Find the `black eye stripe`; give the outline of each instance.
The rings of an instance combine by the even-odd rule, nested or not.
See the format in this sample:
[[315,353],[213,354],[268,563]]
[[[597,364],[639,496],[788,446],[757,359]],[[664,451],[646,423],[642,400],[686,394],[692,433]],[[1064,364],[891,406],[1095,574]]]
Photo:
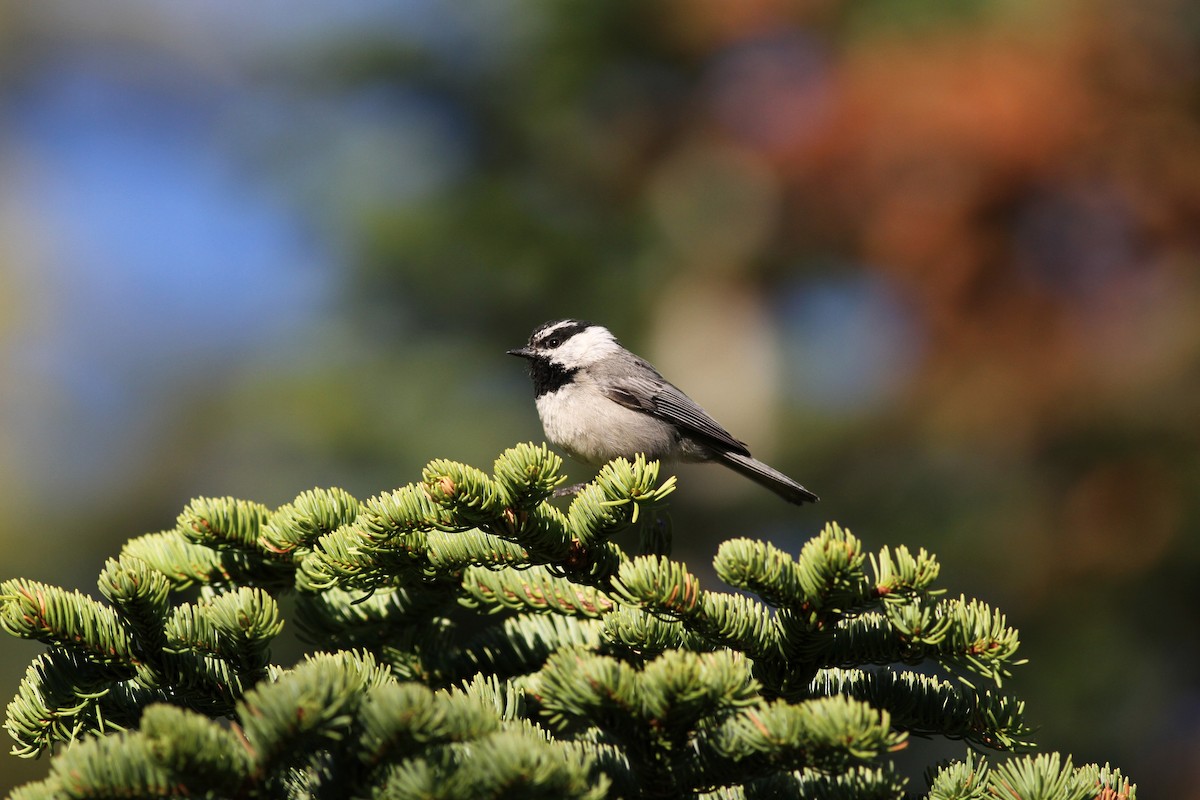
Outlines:
[[574,336],[592,326],[590,322],[571,320],[563,320],[546,325],[533,335],[530,345],[551,349],[559,347]]

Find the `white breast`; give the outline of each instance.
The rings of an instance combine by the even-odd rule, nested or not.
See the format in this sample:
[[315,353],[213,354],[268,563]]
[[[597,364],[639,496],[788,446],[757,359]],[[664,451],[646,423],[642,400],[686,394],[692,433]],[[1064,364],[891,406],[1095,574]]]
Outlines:
[[574,458],[585,463],[599,465],[618,457],[631,458],[639,452],[652,459],[671,460],[676,456],[677,444],[673,429],[670,425],[647,415],[624,407],[606,398],[594,386],[578,381],[538,397],[536,405],[547,438]]

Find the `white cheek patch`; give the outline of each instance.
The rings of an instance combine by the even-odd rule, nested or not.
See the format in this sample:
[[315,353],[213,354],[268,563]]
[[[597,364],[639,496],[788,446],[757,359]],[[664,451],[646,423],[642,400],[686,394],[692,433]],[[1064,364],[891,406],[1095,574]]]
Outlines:
[[553,353],[552,360],[569,368],[589,365],[617,351],[620,347],[611,333],[603,327],[595,326],[583,331],[570,338]]

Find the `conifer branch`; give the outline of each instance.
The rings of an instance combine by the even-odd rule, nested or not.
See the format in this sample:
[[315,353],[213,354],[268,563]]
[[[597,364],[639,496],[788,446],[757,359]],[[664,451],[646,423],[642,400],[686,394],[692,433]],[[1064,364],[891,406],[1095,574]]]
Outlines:
[[466,597],[463,604],[534,611],[552,611],[556,613],[583,617],[600,618],[613,610],[614,601],[594,587],[580,585],[553,574],[545,567],[536,566],[520,571],[499,572],[477,568],[469,568],[463,572],[462,586]]
[[[610,462],[564,509],[554,504],[562,461],[543,445],[521,444],[499,455],[490,473],[445,459],[430,461],[417,482],[360,502],[340,489],[310,489],[276,510],[234,498],[202,498],[187,504],[174,529],[135,538],[104,565],[97,585],[106,602],[23,578],[0,582],[0,627],[13,635],[46,643],[6,709],[14,754],[30,757],[73,742],[54,758],[49,778],[17,790],[17,798],[126,796],[294,797],[298,796],[756,798],[791,795],[836,800],[914,797],[889,760],[909,735],[960,739],[974,747],[1008,752],[1032,747],[1021,701],[969,682],[977,676],[997,685],[1017,666],[1018,635],[1000,611],[967,597],[944,598],[935,556],[896,545],[870,554],[850,532],[831,523],[793,555],[769,543],[743,538],[723,543],[714,562],[718,576],[738,592],[711,590],[669,553],[670,525],[664,509],[675,483],[643,458]],[[1137,788],[1116,770],[1043,755],[995,764],[969,754],[929,775],[929,800],[991,797],[1132,800]],[[270,662],[270,649],[285,624],[279,598],[287,594],[300,638],[323,650],[290,669]],[[631,557],[614,538],[629,532],[642,554]]]
[[476,675],[490,675],[506,679],[536,673],[552,654],[569,649],[579,648],[592,651],[599,650],[602,641],[601,626],[597,621],[540,614],[524,614],[506,619],[500,627],[488,628],[469,640],[465,646],[445,656],[438,664],[442,667],[437,673],[453,681]]
[[989,800],[994,797],[1033,798],[1052,797],[1058,800],[1136,800],[1136,787],[1127,780],[1118,769],[1090,764],[1075,768],[1069,756],[1064,758],[1058,752],[1013,759],[992,767],[984,756],[968,752],[963,760],[946,765],[926,776],[930,786],[927,800]]
[[196,584],[218,586],[234,582],[234,570],[232,565],[227,563],[224,554],[211,548],[189,542],[175,529],[137,537],[126,543],[121,552],[121,558],[133,558],[144,562],[167,579],[175,591]]
[[269,552],[283,556],[299,552],[311,551],[319,539],[356,519],[361,505],[358,500],[342,489],[315,489],[301,493],[293,502],[278,509],[259,527],[259,547]]
[[75,651],[101,664],[132,664],[132,634],[115,611],[76,591],[71,592],[34,581],[17,579],[0,582],[0,627],[12,635]]
[[103,733],[122,730],[136,723],[140,710],[137,702],[122,702],[121,693],[109,688],[136,675],[134,669],[99,665],[74,652],[55,648],[36,658],[27,670],[16,695],[8,705],[5,727],[15,741],[12,752],[20,756],[36,756],[59,742],[70,741],[88,731]]
[[1018,750],[1033,747],[1028,737],[1032,729],[1023,721],[1024,703],[1013,698],[988,692],[974,693],[961,684],[918,673],[883,670],[845,670],[833,668],[820,671],[810,687],[814,694],[829,696],[847,696],[862,700],[889,712],[896,727],[907,732],[924,736],[937,735],[966,740],[980,746],[1004,750]]
[[177,527],[191,542],[218,549],[232,549],[257,555],[259,551],[259,529],[270,517],[270,511],[262,504],[230,498],[199,498],[192,501],[178,517]]

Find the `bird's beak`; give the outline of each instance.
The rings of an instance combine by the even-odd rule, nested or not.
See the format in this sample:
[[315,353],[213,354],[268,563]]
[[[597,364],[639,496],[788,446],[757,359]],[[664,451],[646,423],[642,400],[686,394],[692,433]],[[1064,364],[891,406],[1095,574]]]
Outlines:
[[517,348],[506,351],[508,355],[510,355],[528,359],[533,357],[533,351],[527,347],[520,347],[522,348]]

